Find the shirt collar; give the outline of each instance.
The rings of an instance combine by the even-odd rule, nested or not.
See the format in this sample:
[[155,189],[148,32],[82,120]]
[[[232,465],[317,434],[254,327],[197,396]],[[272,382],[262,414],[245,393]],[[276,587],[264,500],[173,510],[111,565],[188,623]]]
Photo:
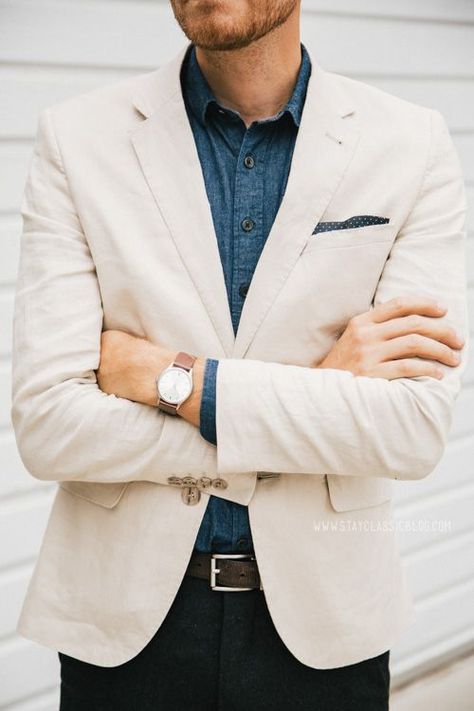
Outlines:
[[[211,103],[221,107],[214,95],[198,64],[194,44],[191,44],[183,64],[181,78],[183,93],[190,109],[203,126],[207,125],[208,108]],[[311,71],[311,61],[308,53],[304,45],[300,42],[301,50],[301,64],[293,92],[285,107],[272,118],[263,120],[263,123],[277,120],[285,113],[291,115],[296,126],[300,125],[308,81]]]

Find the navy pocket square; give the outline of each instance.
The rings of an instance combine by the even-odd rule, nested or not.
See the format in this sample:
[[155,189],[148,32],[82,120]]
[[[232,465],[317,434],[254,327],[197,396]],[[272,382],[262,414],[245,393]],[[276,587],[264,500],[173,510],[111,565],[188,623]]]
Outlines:
[[337,230],[363,227],[371,225],[386,224],[390,222],[389,218],[370,215],[361,215],[359,216],[354,216],[342,221],[321,222],[317,224],[312,234]]

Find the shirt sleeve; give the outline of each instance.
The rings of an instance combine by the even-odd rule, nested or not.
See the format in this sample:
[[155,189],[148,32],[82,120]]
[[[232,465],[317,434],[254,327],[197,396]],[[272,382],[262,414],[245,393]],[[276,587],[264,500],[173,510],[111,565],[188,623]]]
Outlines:
[[214,359],[206,358],[203,384],[203,388],[200,412],[200,435],[212,444],[217,444],[216,425],[216,384],[217,370],[219,361]]

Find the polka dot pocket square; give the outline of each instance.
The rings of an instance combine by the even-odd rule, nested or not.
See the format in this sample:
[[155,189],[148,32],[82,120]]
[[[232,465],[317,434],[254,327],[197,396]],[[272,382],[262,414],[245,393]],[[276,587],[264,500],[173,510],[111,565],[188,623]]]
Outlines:
[[386,224],[390,222],[389,218],[370,215],[360,215],[351,217],[343,221],[337,221],[319,222],[314,229],[312,234],[316,234],[324,232],[356,228],[360,228],[371,225]]

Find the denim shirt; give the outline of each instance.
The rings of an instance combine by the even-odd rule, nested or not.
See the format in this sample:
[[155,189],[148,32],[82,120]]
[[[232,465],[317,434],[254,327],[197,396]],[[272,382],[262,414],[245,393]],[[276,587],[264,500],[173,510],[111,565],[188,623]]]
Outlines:
[[[180,79],[184,102],[196,144],[212,215],[224,275],[233,327],[236,334],[245,298],[255,269],[280,205],[285,190],[298,129],[303,109],[311,63],[305,47],[301,42],[301,64],[293,92],[285,107],[273,116],[254,122],[247,129],[239,113],[218,103],[197,62],[194,45],[190,46],[183,62]],[[204,552],[252,552],[253,547],[247,506],[228,501],[211,495],[196,540],[195,549]],[[209,357],[205,362],[204,380],[200,416],[200,433],[207,440],[216,445],[216,384],[218,360]]]

